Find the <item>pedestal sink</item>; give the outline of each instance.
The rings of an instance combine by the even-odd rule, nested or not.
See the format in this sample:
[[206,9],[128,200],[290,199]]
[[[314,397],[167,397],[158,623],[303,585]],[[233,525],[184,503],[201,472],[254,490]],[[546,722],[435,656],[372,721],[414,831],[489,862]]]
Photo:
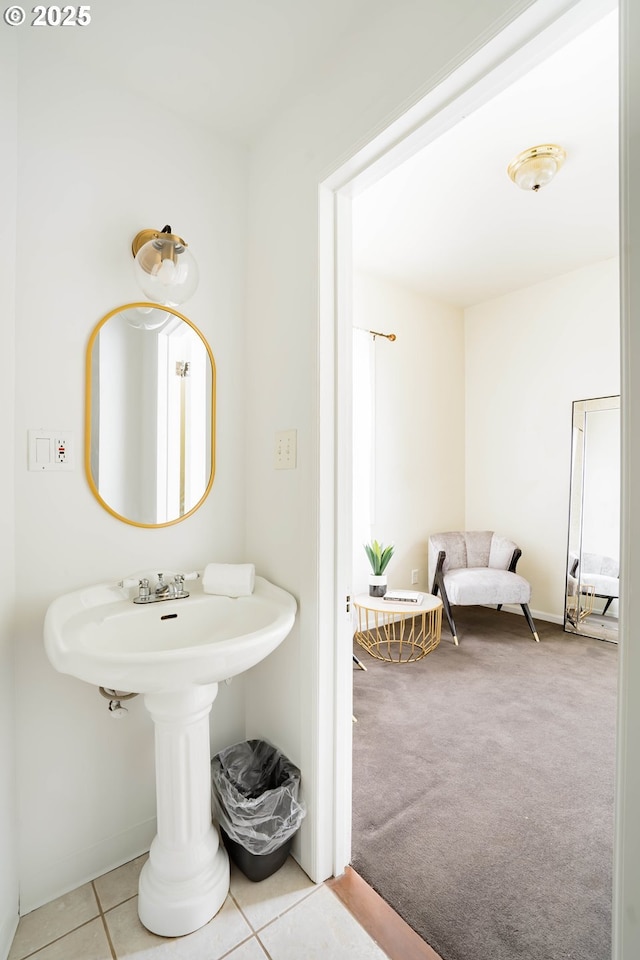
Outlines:
[[141,693],[155,724],[157,831],[139,882],[139,916],[146,928],[159,935],[173,937],[189,934],[211,920],[225,901],[229,887],[228,857],[211,822],[209,715],[220,682],[249,669],[270,654],[290,632],[296,615],[296,601],[289,593],[258,576],[251,596],[235,598],[205,594],[200,583],[191,586],[189,598],[141,605],[133,604],[129,590],[105,583],[66,594],[53,601],[45,616],[44,633],[46,653],[56,670],[108,689]]

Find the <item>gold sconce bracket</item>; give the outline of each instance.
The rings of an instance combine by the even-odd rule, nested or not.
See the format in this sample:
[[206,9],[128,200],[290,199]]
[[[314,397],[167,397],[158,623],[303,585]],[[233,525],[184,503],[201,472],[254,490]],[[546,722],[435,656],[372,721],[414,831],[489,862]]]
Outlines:
[[157,239],[162,239],[171,241],[175,244],[187,247],[188,245],[182,238],[172,233],[170,225],[166,225],[161,231],[150,229],[143,229],[137,233],[132,242],[132,252],[134,259],[142,246],[152,240]]

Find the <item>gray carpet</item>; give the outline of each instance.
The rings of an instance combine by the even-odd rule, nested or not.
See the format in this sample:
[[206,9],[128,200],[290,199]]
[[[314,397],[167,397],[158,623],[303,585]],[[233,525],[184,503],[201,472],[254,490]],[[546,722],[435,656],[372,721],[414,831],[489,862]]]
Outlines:
[[353,868],[446,960],[610,960],[614,775],[617,671],[617,645],[565,634],[561,627],[539,621],[540,644],[534,643],[522,616],[475,607],[455,609],[460,646],[455,649],[444,624],[442,644],[420,662],[412,664],[381,664],[355,644],[354,651],[367,666],[367,673],[354,668]]

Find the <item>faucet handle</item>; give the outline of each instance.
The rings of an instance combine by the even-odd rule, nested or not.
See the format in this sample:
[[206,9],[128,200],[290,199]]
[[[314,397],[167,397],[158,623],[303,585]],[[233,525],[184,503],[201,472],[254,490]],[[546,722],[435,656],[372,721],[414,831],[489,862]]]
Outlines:
[[184,598],[190,596],[184,587],[185,575],[179,573],[174,575],[174,578],[172,586],[173,595],[179,598]]
[[139,580],[138,589],[138,598],[144,598],[149,597],[150,593],[149,581],[146,577]]

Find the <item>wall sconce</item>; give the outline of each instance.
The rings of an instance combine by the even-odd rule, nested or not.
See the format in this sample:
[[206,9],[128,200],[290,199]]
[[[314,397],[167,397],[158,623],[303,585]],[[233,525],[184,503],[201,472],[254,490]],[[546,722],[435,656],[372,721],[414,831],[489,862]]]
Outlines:
[[566,152],[562,147],[552,144],[545,144],[530,148],[522,152],[512,160],[507,169],[509,176],[520,188],[536,192],[551,181],[562,165],[566,157]]
[[147,297],[152,301],[174,306],[184,303],[196,290],[199,278],[197,265],[184,240],[171,232],[171,227],[167,225],[160,231],[149,229],[141,230],[132,241],[132,251],[134,258],[134,272],[139,285]]

